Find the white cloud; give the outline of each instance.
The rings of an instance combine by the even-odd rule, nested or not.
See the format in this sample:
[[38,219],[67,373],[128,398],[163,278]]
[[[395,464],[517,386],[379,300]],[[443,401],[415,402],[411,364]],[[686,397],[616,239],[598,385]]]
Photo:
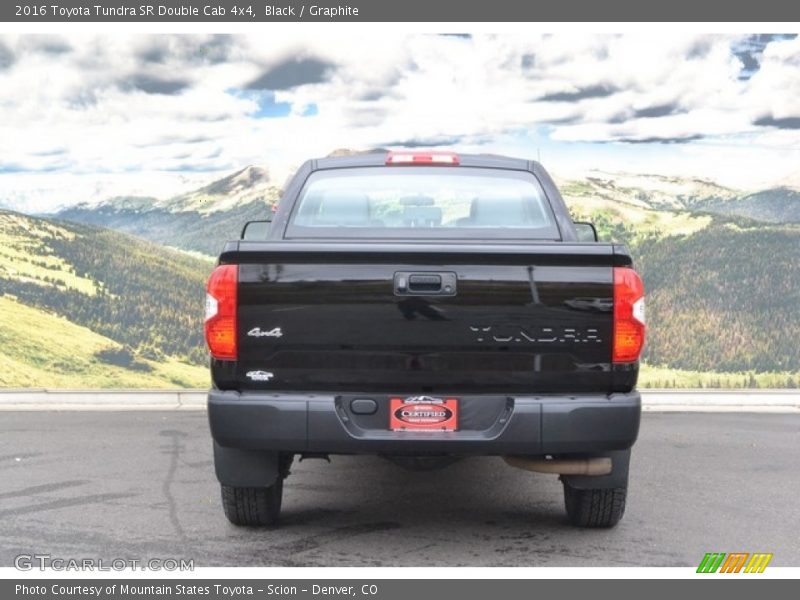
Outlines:
[[[591,143],[596,162],[607,164],[636,153],[678,170],[701,175],[719,171],[719,153],[730,157],[732,170],[742,170],[748,150],[770,164],[768,171],[786,175],[794,167],[800,132],[792,119],[800,116],[800,39],[772,42],[764,48],[760,69],[748,81],[739,78],[743,63],[731,51],[737,36],[657,35],[478,35],[469,39],[429,35],[379,35],[299,37],[286,35],[222,36],[5,36],[0,39],[6,58],[0,68],[0,194],[24,199],[26,189],[51,189],[36,196],[40,204],[80,201],[63,182],[80,177],[117,181],[122,195],[131,189],[162,196],[176,187],[163,182],[184,173],[183,185],[251,163],[276,165],[278,171],[338,147],[366,147],[399,142],[435,143],[502,152],[531,152],[543,137],[563,158],[573,145]],[[233,93],[256,81],[287,83],[273,95],[276,103],[289,103],[288,115],[281,118],[255,118],[270,93]],[[308,83],[290,88],[285,63],[308,67],[296,80]],[[646,144],[648,140],[692,143]],[[303,117],[314,106],[318,114]]]

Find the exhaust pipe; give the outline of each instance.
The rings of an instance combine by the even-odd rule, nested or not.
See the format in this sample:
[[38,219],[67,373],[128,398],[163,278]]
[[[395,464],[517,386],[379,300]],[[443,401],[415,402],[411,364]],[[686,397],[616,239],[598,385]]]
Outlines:
[[503,456],[505,462],[511,466],[529,471],[565,475],[585,475],[596,476],[607,475],[612,472],[612,459],[608,457],[557,459],[532,458],[517,456]]

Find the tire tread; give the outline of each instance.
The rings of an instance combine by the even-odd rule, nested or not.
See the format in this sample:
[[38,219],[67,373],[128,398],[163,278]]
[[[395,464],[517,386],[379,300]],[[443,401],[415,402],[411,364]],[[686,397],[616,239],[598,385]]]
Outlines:
[[624,514],[627,492],[627,487],[603,489],[580,489],[564,484],[565,503],[568,516],[572,524],[580,527],[591,528],[607,528],[612,527],[618,523]]
[[267,526],[276,524],[280,513],[283,482],[280,477],[273,485],[265,488],[249,487],[237,487],[222,485],[221,490],[222,501],[224,512],[229,521],[235,525],[244,526]]

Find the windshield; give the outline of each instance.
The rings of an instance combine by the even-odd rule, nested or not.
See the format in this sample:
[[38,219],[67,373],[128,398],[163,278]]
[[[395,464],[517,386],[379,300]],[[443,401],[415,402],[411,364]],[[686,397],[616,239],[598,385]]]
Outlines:
[[550,207],[536,178],[528,172],[488,168],[391,166],[384,167],[347,168],[317,171],[309,177],[295,206],[287,231],[287,238],[446,238],[525,239],[556,240],[560,238]]

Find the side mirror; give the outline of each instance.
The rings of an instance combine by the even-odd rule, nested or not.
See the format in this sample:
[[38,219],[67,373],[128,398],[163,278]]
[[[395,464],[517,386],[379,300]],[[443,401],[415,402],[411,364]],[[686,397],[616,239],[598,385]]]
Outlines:
[[259,220],[257,221],[250,221],[245,224],[242,230],[240,238],[242,240],[265,240],[269,232],[271,220]]
[[598,235],[595,226],[589,222],[575,222],[574,225],[577,235],[578,241],[583,242],[598,242]]

